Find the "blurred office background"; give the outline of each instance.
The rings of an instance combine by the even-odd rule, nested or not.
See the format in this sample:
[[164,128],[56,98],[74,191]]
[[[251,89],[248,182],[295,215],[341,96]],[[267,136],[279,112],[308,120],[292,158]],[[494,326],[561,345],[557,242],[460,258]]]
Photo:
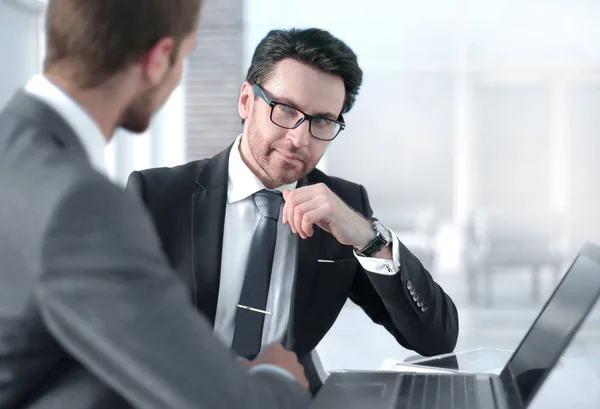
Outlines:
[[[331,146],[319,166],[327,172],[366,185],[375,212],[422,261],[458,304],[461,328],[457,350],[485,347],[513,350],[585,239],[600,242],[600,4],[597,0],[369,0],[306,0],[302,2],[255,0],[205,0],[197,48],[187,62],[185,80],[159,114],[147,134],[132,137],[121,132],[105,150],[109,177],[122,184],[132,170],[158,166],[171,166],[212,155],[229,145],[241,130],[236,105],[238,92],[256,44],[270,29],[314,26],[327,29],[347,42],[358,54],[365,81],[354,109],[346,117],[348,127]],[[0,0],[0,106],[34,73],[39,72],[44,53],[43,24],[44,0]],[[412,354],[398,346],[387,333],[370,322],[360,309],[349,303],[318,350],[325,368],[376,368],[387,358],[402,359]],[[595,309],[569,352],[597,359],[600,354],[600,317]]]

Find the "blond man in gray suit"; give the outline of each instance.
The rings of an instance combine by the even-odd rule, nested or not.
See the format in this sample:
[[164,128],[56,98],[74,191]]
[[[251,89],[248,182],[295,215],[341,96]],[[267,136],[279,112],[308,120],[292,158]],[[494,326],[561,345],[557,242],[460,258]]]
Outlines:
[[261,353],[257,360],[241,362],[212,335],[212,328],[191,304],[185,286],[169,268],[151,222],[137,199],[109,182],[103,174],[103,148],[118,126],[139,133],[147,128],[154,112],[163,104],[180,80],[183,59],[193,49],[199,20],[200,0],[50,0],[47,13],[47,56],[43,75],[33,78],[0,113],[0,408],[61,408],[80,409],[103,408],[303,408],[309,406],[306,377],[295,355],[276,344]]

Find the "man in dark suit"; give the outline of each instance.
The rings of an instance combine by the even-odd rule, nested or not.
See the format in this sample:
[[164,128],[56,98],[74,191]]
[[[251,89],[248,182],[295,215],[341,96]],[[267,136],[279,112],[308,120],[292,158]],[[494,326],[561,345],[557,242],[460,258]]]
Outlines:
[[103,148],[118,125],[135,132],[146,130],[154,111],[160,107],[180,80],[184,58],[194,48],[200,9],[200,0],[50,0],[47,12],[47,55],[43,75],[35,76],[0,112],[0,346],[0,408],[70,409],[127,408],[167,409],[261,408],[306,408],[310,403],[307,381],[295,354],[275,345],[267,347],[255,361],[243,363],[214,336],[210,323],[192,305],[183,282],[169,266],[151,221],[138,200],[103,176]]
[[[153,169],[132,173],[127,188],[137,193],[150,211],[169,260],[188,285],[197,308],[208,317],[222,341],[242,357],[251,357],[271,341],[283,341],[304,360],[329,330],[348,298],[360,306],[374,322],[384,326],[402,346],[426,356],[451,352],[457,343],[458,319],[455,305],[410,251],[381,223],[374,218],[365,187],[327,175],[314,168],[329,144],[345,127],[343,116],[352,106],[362,81],[362,72],[351,49],[327,32],[318,29],[298,30],[273,30],[258,45],[239,97],[238,110],[244,124],[243,132],[230,147],[214,157],[177,167]],[[318,379],[309,376],[313,391],[319,388]]]

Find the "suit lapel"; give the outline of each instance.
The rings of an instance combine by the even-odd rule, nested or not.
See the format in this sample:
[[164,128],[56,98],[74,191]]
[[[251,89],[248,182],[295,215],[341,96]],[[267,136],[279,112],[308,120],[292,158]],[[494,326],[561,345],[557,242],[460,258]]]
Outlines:
[[[319,243],[322,230],[315,225],[315,232],[312,237],[302,240],[298,235],[298,251],[291,305],[290,322],[288,326],[288,332],[286,341],[286,345],[289,349],[293,349],[301,356],[310,351],[297,350],[297,346],[305,346],[311,335],[307,329],[310,328],[309,322],[311,315],[307,312],[311,307],[308,302],[310,293],[317,277],[318,263]],[[305,186],[310,183],[306,176],[298,182],[298,187]]]
[[201,171],[196,180],[199,190],[192,195],[191,217],[192,223],[191,246],[195,291],[195,300],[197,308],[204,313],[214,326],[219,289],[224,222],[227,196],[228,162],[230,149],[226,149],[210,160]]

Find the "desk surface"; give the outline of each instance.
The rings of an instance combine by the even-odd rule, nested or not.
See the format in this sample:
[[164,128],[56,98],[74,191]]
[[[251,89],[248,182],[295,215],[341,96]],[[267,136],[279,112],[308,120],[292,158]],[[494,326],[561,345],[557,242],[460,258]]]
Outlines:
[[[536,409],[543,409],[564,408],[568,405],[576,405],[582,408],[600,408],[600,367],[596,361],[583,357],[569,356],[562,358],[539,390],[530,407]],[[499,373],[512,355],[512,351],[482,348],[442,355],[431,358],[424,358],[413,361],[409,364],[445,369],[457,370],[460,372]]]
[[[596,360],[584,357],[570,356],[563,358],[553,370],[533,400],[529,408],[536,409],[562,409],[567,408],[588,409],[600,409],[600,363]],[[431,358],[422,358],[408,363],[418,368],[427,366],[442,369],[449,369],[461,372],[469,372],[498,373],[511,356],[511,351],[487,349],[477,349],[438,356]],[[370,405],[370,409],[375,407]]]

